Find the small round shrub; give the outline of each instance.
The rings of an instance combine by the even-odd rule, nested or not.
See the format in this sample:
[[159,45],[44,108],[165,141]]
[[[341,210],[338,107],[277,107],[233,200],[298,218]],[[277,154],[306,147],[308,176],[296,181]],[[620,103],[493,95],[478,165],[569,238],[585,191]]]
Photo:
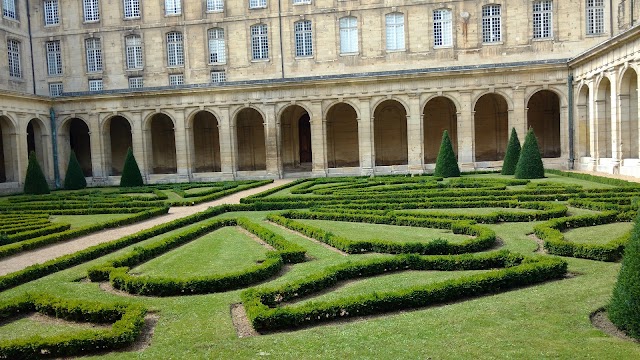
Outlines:
[[69,190],[76,190],[86,188],[87,185],[86,180],[80,165],[78,161],[74,151],[72,150],[70,154],[69,162],[65,176],[64,183],[64,189]]
[[521,146],[515,128],[512,128],[511,134],[509,139],[501,173],[503,175],[515,175],[516,168],[520,155],[521,150]]
[[520,179],[531,179],[544,178],[544,168],[536,137],[532,128],[530,128],[526,136],[515,171],[515,178]]
[[144,185],[143,179],[136,161],[131,148],[129,148],[127,152],[125,160],[121,177],[120,186],[123,187],[131,187],[140,186]]
[[24,194],[46,194],[50,193],[49,186],[40,166],[37,159],[35,152],[31,151],[29,155],[29,160],[25,179],[24,188]]
[[449,136],[447,130],[445,130],[442,135],[442,139],[435,167],[434,176],[447,178],[450,177],[460,177],[460,172],[456,156],[454,152],[452,144]]

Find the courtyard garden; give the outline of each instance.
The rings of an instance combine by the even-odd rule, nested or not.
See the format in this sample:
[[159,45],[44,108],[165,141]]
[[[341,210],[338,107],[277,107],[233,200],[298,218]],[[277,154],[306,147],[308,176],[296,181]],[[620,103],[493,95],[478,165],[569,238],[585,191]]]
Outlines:
[[[429,176],[395,176],[301,179],[243,199],[241,204],[219,206],[36,265],[0,277],[0,358],[58,357],[80,355],[108,359],[306,359],[397,358],[468,359],[489,358],[640,359],[640,343],[609,334],[615,327],[599,320],[609,304],[637,213],[640,184],[594,176],[548,170],[543,179],[520,179],[497,173],[474,173],[452,178]],[[0,197],[0,252],[5,257],[75,237],[62,235],[75,230],[87,233],[167,212],[168,207],[207,201],[266,182],[232,182],[77,190],[41,195]],[[49,236],[56,240],[37,240]]]

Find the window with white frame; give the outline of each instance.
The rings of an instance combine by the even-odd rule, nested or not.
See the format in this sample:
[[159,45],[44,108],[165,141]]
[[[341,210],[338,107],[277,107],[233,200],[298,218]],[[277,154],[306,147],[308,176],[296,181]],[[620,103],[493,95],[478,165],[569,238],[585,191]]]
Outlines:
[[220,28],[214,28],[208,30],[209,51],[209,64],[226,63],[226,55],[225,40],[224,29]]
[[223,11],[224,9],[224,0],[207,0],[207,7],[206,11],[209,12],[216,12]]
[[127,19],[140,18],[141,16],[140,5],[140,0],[124,0],[124,18]]
[[252,60],[260,60],[269,59],[268,29],[266,24],[259,24],[251,27]]
[[16,1],[14,0],[3,0],[3,17],[8,18],[16,20],[18,19],[18,15],[16,5]]
[[184,75],[182,74],[173,74],[169,75],[169,85],[172,86],[183,85],[184,83]]
[[549,38],[553,37],[553,29],[552,25],[553,13],[553,4],[552,0],[541,0],[533,2],[533,39],[542,39]]
[[249,0],[249,7],[250,9],[259,8],[266,8],[267,2],[267,0]]
[[434,47],[451,47],[453,43],[452,34],[452,11],[449,9],[438,9],[433,12],[433,21],[434,43]]
[[142,69],[143,65],[142,38],[138,35],[130,35],[125,37],[126,59],[127,69]]
[[312,24],[311,21],[307,20],[303,20],[294,23],[295,43],[296,57],[313,56]]
[[58,82],[59,83],[49,83],[49,93],[51,97],[57,97],[62,95],[63,93],[63,84]]
[[398,50],[405,50],[404,18],[404,14],[400,13],[390,13],[385,16],[386,30],[386,49],[391,51]]
[[181,13],[181,0],[165,0],[165,15],[180,15]]
[[310,4],[311,2],[311,0],[293,0],[293,4],[295,5],[306,4]]
[[494,43],[502,41],[501,30],[501,5],[491,4],[493,5],[487,5],[482,7],[482,35],[483,43]]
[[358,51],[358,38],[357,17],[344,17],[339,20],[340,40],[340,51],[342,54],[357,53]]
[[60,41],[50,41],[46,43],[47,64],[48,74],[50,76],[56,76],[63,75],[61,50]]
[[45,25],[59,25],[59,5],[58,0],[44,0],[44,17]]
[[22,77],[20,57],[20,42],[13,40],[7,40],[8,65],[9,69],[9,77],[20,78]]
[[87,22],[93,22],[98,21],[100,20],[99,7],[99,0],[83,0],[84,21]]
[[129,77],[128,79],[128,83],[129,89],[138,89],[143,88],[143,77]]
[[167,62],[170,67],[180,66],[184,66],[184,55],[183,38],[182,33],[178,32],[171,32],[167,34]]
[[586,19],[587,28],[586,30],[588,35],[595,35],[604,33],[604,0],[586,0],[586,12],[587,10]]
[[91,79],[93,80],[89,80],[88,85],[89,83],[89,91],[102,91],[103,89],[103,80],[101,79]]
[[214,83],[218,83],[225,82],[226,80],[226,72],[223,70],[217,70],[211,72],[211,82]]
[[101,72],[103,63],[102,60],[101,46],[101,42],[99,38],[90,38],[85,40],[86,55],[87,63],[87,72]]

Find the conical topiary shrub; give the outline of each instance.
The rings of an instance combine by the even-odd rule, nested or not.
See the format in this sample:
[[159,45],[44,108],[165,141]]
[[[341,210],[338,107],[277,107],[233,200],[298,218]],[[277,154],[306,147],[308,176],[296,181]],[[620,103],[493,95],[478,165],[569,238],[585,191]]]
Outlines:
[[69,162],[65,176],[64,183],[64,189],[69,190],[74,190],[86,188],[87,185],[86,180],[80,165],[78,161],[74,151],[72,150],[70,154]]
[[121,177],[120,186],[123,187],[131,187],[140,186],[144,185],[143,179],[136,161],[131,148],[129,148],[126,156]]
[[536,137],[532,128],[530,128],[526,136],[524,144],[521,150],[520,156],[516,167],[515,178],[522,179],[531,179],[544,178],[544,169]]
[[514,175],[519,158],[521,150],[521,146],[515,128],[513,128],[509,139],[501,173],[503,175]]
[[626,246],[622,263],[617,282],[614,288],[612,298],[608,308],[608,315],[611,321],[619,328],[623,330],[630,336],[640,339],[640,236],[640,216],[636,217],[634,228],[633,228],[630,239]]
[[443,177],[460,177],[460,171],[450,138],[446,129],[443,133],[441,144],[438,155],[434,172],[434,176]]
[[25,179],[24,188],[24,194],[47,194],[50,192],[49,187],[47,181],[37,160],[36,154],[32,151],[29,155],[29,159],[28,166]]

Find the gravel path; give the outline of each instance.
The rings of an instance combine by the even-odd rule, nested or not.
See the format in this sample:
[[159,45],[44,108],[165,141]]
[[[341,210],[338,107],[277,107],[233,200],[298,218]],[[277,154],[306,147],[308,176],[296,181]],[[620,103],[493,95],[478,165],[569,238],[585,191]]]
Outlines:
[[189,207],[172,207],[167,214],[137,223],[129,225],[98,232],[61,243],[55,244],[31,251],[21,253],[0,260],[0,275],[4,275],[21,270],[29,266],[51,260],[64,255],[71,254],[89,247],[99,244],[115,240],[125,236],[130,235],[157,225],[165,223],[203,211],[211,207],[223,204],[238,204],[241,198],[262,192],[267,190],[293,181],[293,179],[279,179],[270,184],[256,188],[243,191],[221,198],[217,200]]

